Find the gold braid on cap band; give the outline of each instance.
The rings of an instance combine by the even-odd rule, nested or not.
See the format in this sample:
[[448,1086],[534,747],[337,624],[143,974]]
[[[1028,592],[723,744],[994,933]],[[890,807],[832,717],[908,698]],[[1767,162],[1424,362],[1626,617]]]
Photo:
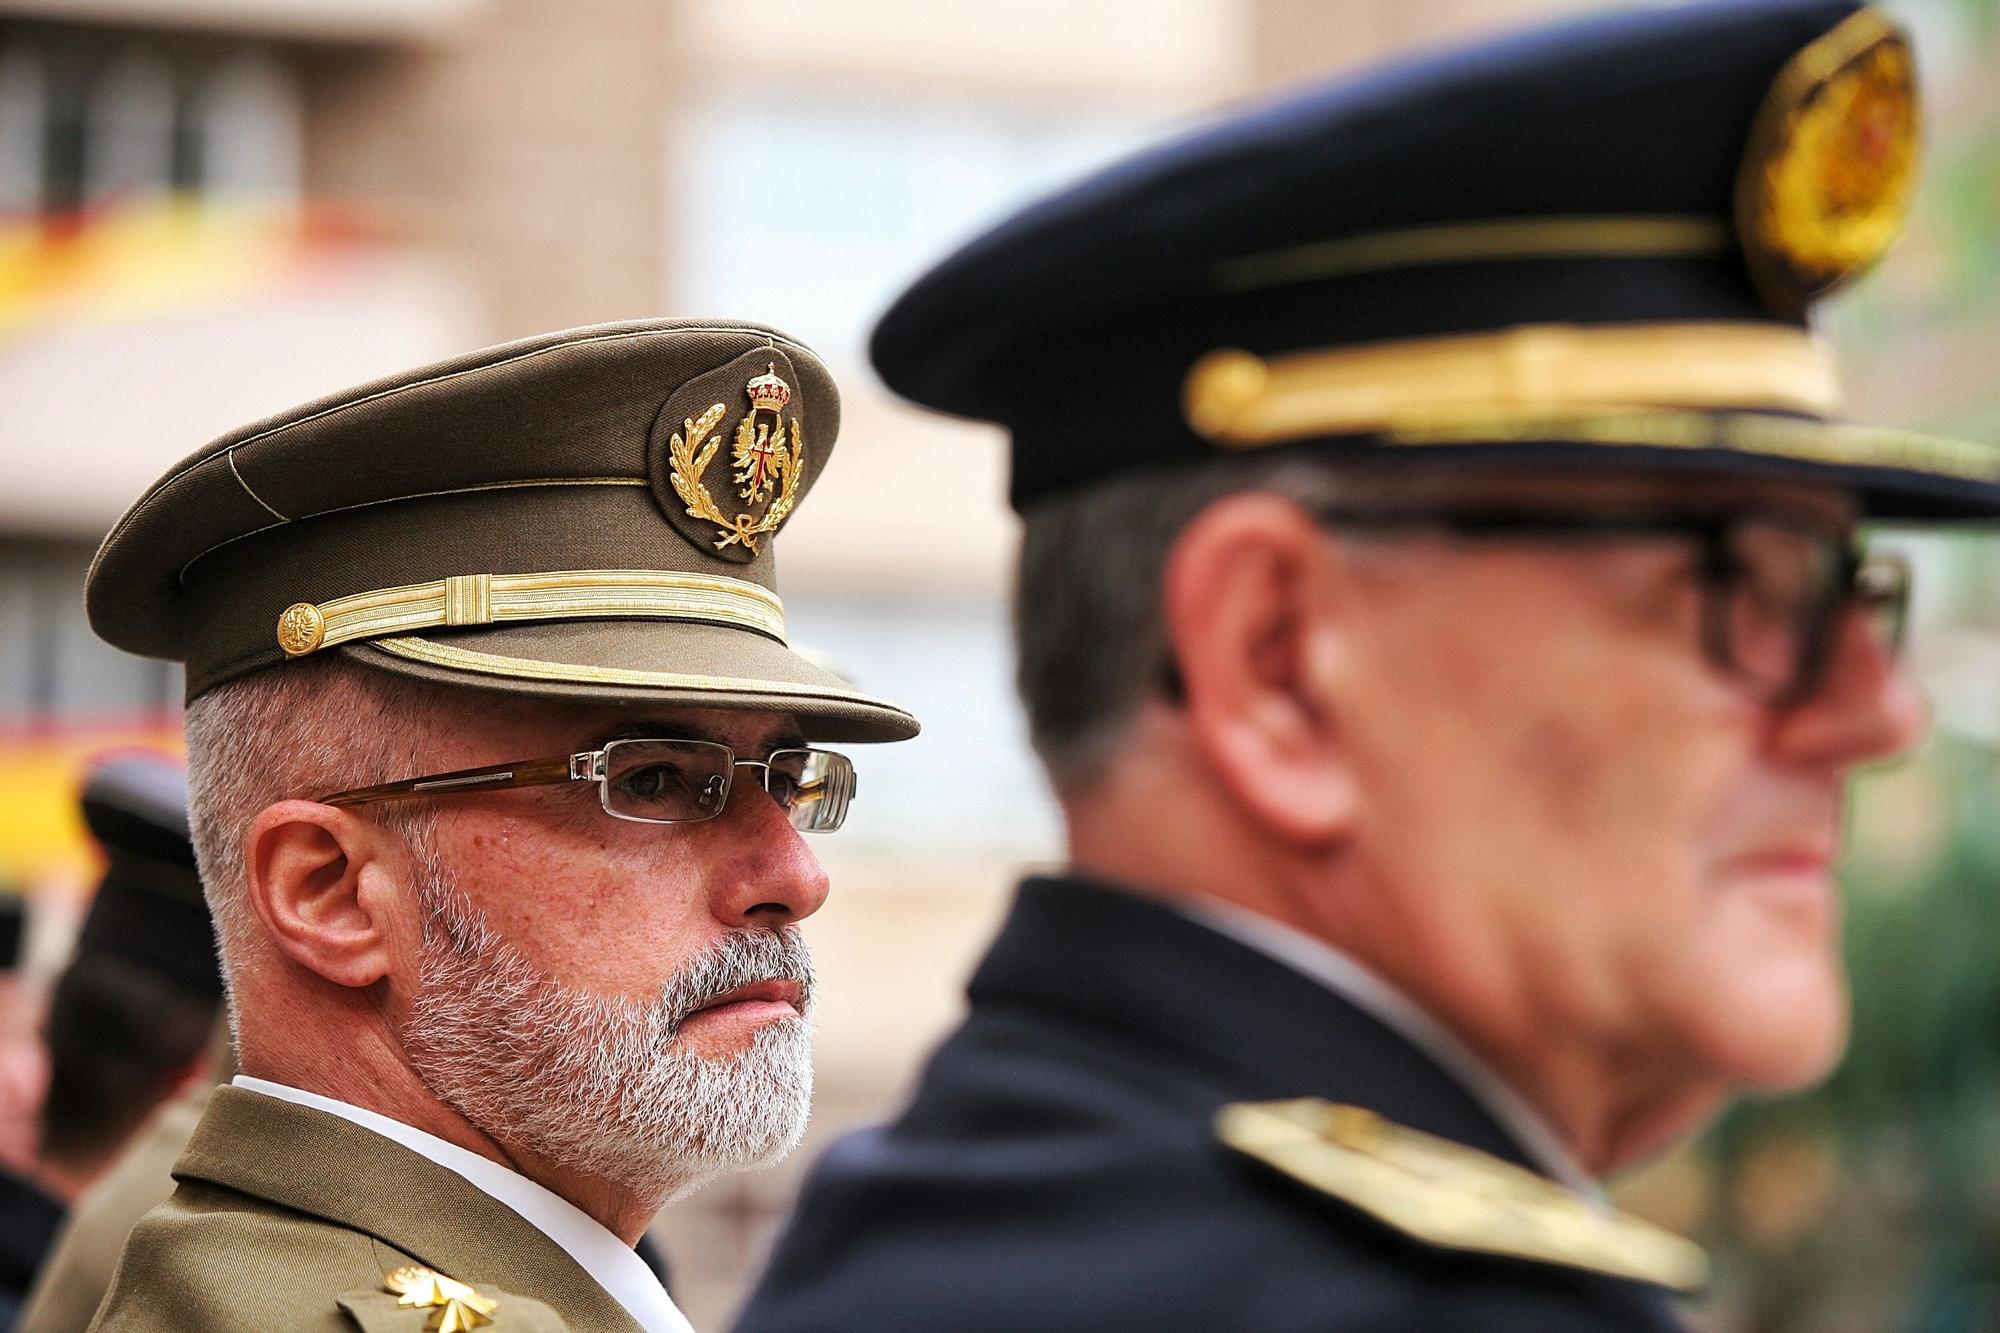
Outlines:
[[1198,433],[1226,448],[1248,448],[1319,435],[1391,432],[1411,419],[1458,411],[1529,414],[1617,406],[1771,410],[1826,416],[1839,411],[1840,393],[1831,355],[1822,342],[1799,328],[1750,322],[1595,326],[1533,325],[1496,332],[1293,353],[1267,360],[1236,349],[1213,352],[1192,367],[1184,387],[1185,416]]
[[321,603],[295,602],[279,616],[276,639],[287,656],[296,657],[348,641],[440,627],[474,626],[502,622],[629,617],[718,623],[750,629],[786,643],[782,602],[774,592],[745,580],[684,572],[639,570],[592,570],[523,574],[472,574],[352,595]]

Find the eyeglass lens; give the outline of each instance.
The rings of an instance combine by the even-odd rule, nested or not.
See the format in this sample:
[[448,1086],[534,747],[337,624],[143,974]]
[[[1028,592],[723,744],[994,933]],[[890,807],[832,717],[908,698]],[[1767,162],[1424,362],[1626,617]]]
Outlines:
[[1835,646],[1843,617],[1851,610],[1862,611],[1886,653],[1899,651],[1907,582],[1898,563],[1881,557],[1860,562],[1845,537],[1748,519],[1731,525],[1723,535],[1711,608],[1711,648],[1724,665],[1773,697],[1799,697],[1815,682]]
[[1643,536],[1686,535],[1701,540],[1702,649],[1716,666],[1740,679],[1768,703],[1799,702],[1811,692],[1826,668],[1850,612],[1860,612],[1886,654],[1900,653],[1909,588],[1909,566],[1895,554],[1860,555],[1849,534],[1808,520],[1756,515],[1596,514],[1538,510],[1496,509],[1368,511],[1323,506],[1317,514],[1324,523],[1358,529],[1433,526],[1467,537],[1585,540],[1619,540]]
[[693,822],[714,818],[726,808],[736,767],[750,768],[755,780],[786,813],[793,827],[806,832],[829,832],[841,826],[855,790],[853,767],[846,757],[831,751],[801,748],[775,751],[764,761],[740,760],[723,744],[702,741],[641,739],[615,741],[606,745],[601,792],[605,811],[621,818],[649,822]]

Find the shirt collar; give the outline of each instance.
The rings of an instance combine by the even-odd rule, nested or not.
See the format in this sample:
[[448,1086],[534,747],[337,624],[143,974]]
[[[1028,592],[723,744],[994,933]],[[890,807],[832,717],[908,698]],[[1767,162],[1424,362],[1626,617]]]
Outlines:
[[1344,951],[1275,920],[1228,902],[1162,899],[1169,908],[1317,981],[1365,1011],[1432,1058],[1513,1138],[1534,1167],[1592,1203],[1601,1205],[1605,1196],[1557,1136],[1548,1121],[1488,1065],[1415,1002]]
[[233,1086],[331,1114],[386,1137],[456,1174],[521,1216],[567,1253],[649,1333],[694,1333],[654,1273],[632,1249],[595,1219],[535,1181],[492,1160],[366,1108],[276,1082],[240,1074],[232,1080]]

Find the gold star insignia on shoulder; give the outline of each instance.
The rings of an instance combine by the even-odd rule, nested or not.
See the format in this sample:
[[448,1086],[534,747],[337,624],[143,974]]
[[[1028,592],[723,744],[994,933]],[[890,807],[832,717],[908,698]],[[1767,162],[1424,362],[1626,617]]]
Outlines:
[[498,1302],[481,1294],[471,1286],[418,1265],[408,1265],[389,1272],[384,1281],[385,1289],[399,1296],[398,1306],[435,1310],[424,1327],[431,1333],[464,1333],[493,1322],[491,1316],[498,1310]]
[[1550,1263],[1685,1290],[1698,1288],[1707,1277],[1707,1256],[1692,1243],[1648,1223],[1591,1204],[1542,1176],[1452,1141],[1399,1126],[1368,1110],[1310,1099],[1228,1105],[1217,1115],[1216,1132],[1223,1144],[1420,1241],[1439,1247]]

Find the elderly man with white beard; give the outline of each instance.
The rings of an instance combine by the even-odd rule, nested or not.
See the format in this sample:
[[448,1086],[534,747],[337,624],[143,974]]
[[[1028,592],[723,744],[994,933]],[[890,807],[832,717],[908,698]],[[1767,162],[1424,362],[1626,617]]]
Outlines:
[[191,816],[228,982],[242,1076],[216,1094],[176,1169],[177,1192],[135,1229],[95,1329],[686,1330],[686,1321],[631,1247],[660,1206],[715,1175],[775,1161],[801,1138],[811,1098],[812,965],[796,925],[825,901],[828,879],[800,835],[839,828],[856,788],[851,761],[820,742],[907,739],[916,722],[794,654],[774,587],[773,540],[824,466],[839,423],[835,388],[813,353],[775,330],[727,321],[652,321],[578,329],[487,350],[343,393],[232,433],[172,469],[107,537],[87,585],[92,624],[114,645],[186,662]]

